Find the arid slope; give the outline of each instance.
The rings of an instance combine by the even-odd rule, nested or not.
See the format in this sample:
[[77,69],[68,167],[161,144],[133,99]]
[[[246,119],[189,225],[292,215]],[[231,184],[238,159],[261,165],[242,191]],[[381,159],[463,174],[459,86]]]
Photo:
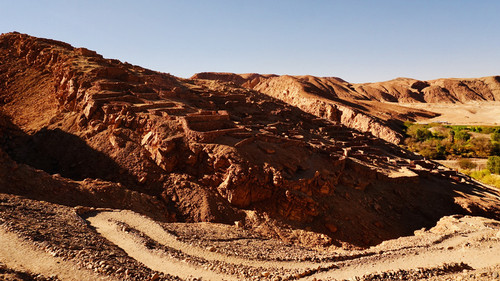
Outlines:
[[192,78],[231,82],[241,86],[261,92],[289,103],[319,117],[339,122],[349,127],[362,131],[371,133],[390,142],[398,143],[402,140],[401,125],[402,121],[436,117],[438,114],[422,109],[407,107],[401,107],[396,103],[465,103],[473,101],[500,101],[500,76],[469,79],[440,79],[428,81],[423,81],[407,78],[400,78],[385,82],[356,84],[350,83],[334,77],[294,76],[261,75],[257,74],[207,73],[198,73]]

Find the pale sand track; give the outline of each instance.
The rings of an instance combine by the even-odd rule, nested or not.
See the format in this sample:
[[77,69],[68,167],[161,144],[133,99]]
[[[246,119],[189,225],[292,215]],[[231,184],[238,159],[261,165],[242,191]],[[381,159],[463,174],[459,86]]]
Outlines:
[[[293,269],[305,269],[318,266],[318,263],[308,262],[266,261],[252,260],[213,252],[178,241],[176,237],[167,232],[157,223],[150,219],[131,211],[123,210],[112,212],[101,212],[92,217],[87,218],[91,225],[103,236],[126,251],[130,256],[143,263],[152,269],[178,276],[184,278],[191,276],[199,276],[211,280],[231,279],[227,276],[215,275],[209,271],[185,264],[157,253],[153,253],[149,250],[130,234],[121,231],[115,221],[122,222],[143,233],[160,244],[179,250],[190,256],[199,257],[209,261],[219,261],[231,264],[236,264],[254,267]],[[163,261],[159,263],[154,257]]]
[[[122,211],[118,213],[108,212],[99,213],[98,215],[87,219],[94,228],[104,237],[124,250],[128,255],[152,269],[161,272],[177,276],[185,279],[191,277],[201,277],[207,280],[237,280],[234,277],[220,274],[184,263],[159,251],[149,250],[142,242],[139,238],[132,234],[121,231],[120,227],[110,219],[126,222],[142,220],[145,224],[141,225],[138,229],[145,232],[145,234],[155,236],[154,234],[157,230],[153,222],[150,222],[145,218],[131,212]],[[164,244],[170,245],[169,241],[163,241]]]
[[416,269],[420,267],[435,267],[444,263],[463,262],[476,269],[500,265],[500,239],[498,235],[500,227],[486,227],[467,217],[460,219],[450,218],[444,221],[438,233],[427,232],[421,236],[404,237],[399,239],[389,241],[371,249],[375,253],[383,249],[382,253],[341,262],[333,263],[293,262],[262,261],[230,256],[210,251],[181,242],[152,220],[130,211],[116,211],[114,212],[102,212],[86,219],[97,229],[100,234],[123,249],[131,256],[152,269],[184,278],[192,277],[201,277],[205,280],[238,280],[238,277],[224,275],[199,267],[181,262],[163,252],[155,251],[146,248],[140,238],[123,231],[117,222],[122,222],[143,233],[159,243],[183,252],[188,255],[214,261],[221,261],[231,264],[240,264],[255,267],[274,269],[286,268],[303,269],[323,267],[332,269],[302,278],[306,280],[321,279],[325,280],[350,278],[370,273],[382,272],[398,269],[407,270]]
[[55,275],[61,280],[73,280],[77,281],[86,280],[116,280],[113,278],[100,276],[89,270],[78,268],[72,261],[64,261],[63,259],[55,257],[24,240],[20,238],[15,234],[0,227],[0,261],[9,268],[24,272],[31,272],[35,274],[41,274],[47,277]]
[[466,251],[460,249],[451,251],[446,249],[442,250],[432,250],[427,253],[421,252],[415,254],[389,258],[385,257],[378,260],[371,258],[360,259],[351,265],[347,264],[339,264],[340,269],[335,269],[325,272],[316,274],[304,280],[321,279],[328,279],[332,278],[339,279],[348,279],[357,276],[361,276],[364,274],[368,274],[393,270],[408,270],[420,268],[427,268],[434,267],[446,263],[456,263],[463,262],[475,269],[498,265],[500,262],[500,244],[496,247],[489,249],[470,249]]
[[443,223],[435,228],[434,233],[432,229],[424,235],[407,237],[388,241],[374,248],[374,250],[379,249],[387,250],[391,248],[391,244],[400,245],[409,245],[413,244],[414,248],[409,251],[397,251],[383,255],[378,255],[360,258],[353,261],[338,263],[339,268],[317,274],[305,279],[310,281],[314,278],[325,280],[334,279],[346,279],[365,274],[395,270],[408,270],[420,268],[431,268],[446,263],[464,263],[475,269],[500,265],[500,234],[498,222],[494,222],[488,225],[492,221],[485,219],[479,222],[470,217],[465,217],[457,220],[450,217],[444,219]]

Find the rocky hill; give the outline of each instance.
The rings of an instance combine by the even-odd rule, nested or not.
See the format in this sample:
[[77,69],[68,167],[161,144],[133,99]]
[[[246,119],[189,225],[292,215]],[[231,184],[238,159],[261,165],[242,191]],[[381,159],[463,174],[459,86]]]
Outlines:
[[[341,92],[352,93],[363,85],[351,85],[339,79],[328,78],[246,75],[200,75],[191,79],[183,79],[103,57],[95,52],[56,41],[9,32],[0,36],[0,191],[68,206],[99,207],[130,209],[161,221],[210,222],[234,223],[261,234],[304,245],[366,246],[412,233],[417,229],[434,225],[443,216],[458,213],[500,218],[498,194],[453,171],[448,170],[376,137],[345,126],[347,111],[363,105],[329,104],[330,100],[340,100]],[[384,120],[366,115],[368,129],[377,128]],[[364,126],[363,117],[353,113],[354,127]],[[319,102],[305,105],[300,101],[310,96]],[[319,91],[320,86],[331,91]]]
[[426,118],[435,117],[436,113],[399,106],[392,103],[464,103],[474,101],[500,101],[500,76],[471,79],[442,79],[427,81],[423,81],[407,78],[400,78],[389,81],[376,83],[353,84],[336,77],[286,76],[251,74],[214,73],[198,73],[192,78],[232,82],[246,88],[255,90],[275,98],[282,100],[316,116],[341,123],[351,128],[370,133],[376,136],[397,144],[401,141],[401,122],[418,118]]

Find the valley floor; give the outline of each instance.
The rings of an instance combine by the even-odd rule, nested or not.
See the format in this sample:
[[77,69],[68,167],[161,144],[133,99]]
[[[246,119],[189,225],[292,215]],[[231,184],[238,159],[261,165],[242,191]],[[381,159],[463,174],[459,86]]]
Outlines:
[[459,125],[500,125],[500,102],[489,101],[485,102],[473,101],[475,102],[463,103],[399,103],[399,105],[412,108],[422,109],[441,114],[440,116],[429,119],[421,120],[423,123],[442,122]]

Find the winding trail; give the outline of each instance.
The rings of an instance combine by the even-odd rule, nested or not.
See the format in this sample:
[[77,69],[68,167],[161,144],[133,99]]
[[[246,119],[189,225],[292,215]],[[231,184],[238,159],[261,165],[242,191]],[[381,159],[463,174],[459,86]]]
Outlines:
[[157,223],[150,219],[131,211],[125,210],[120,211],[108,211],[98,213],[94,216],[86,218],[89,223],[104,237],[126,251],[130,256],[154,270],[178,276],[182,278],[195,277],[199,277],[210,280],[241,280],[235,277],[221,274],[199,267],[182,262],[175,258],[169,256],[165,253],[148,249],[141,240],[141,239],[133,234],[122,231],[120,226],[115,222],[122,222],[143,233],[155,241],[165,246],[181,251],[185,254],[190,256],[203,258],[208,261],[217,261],[231,264],[274,269],[307,269],[313,267],[317,267],[319,263],[307,262],[267,261],[253,260],[239,257],[231,256],[213,252],[178,241],[175,236],[169,233]]
[[[445,263],[464,263],[474,269],[478,269],[500,265],[500,226],[497,221],[486,219],[477,220],[473,217],[466,216],[460,219],[446,218],[441,220],[436,227],[423,235],[411,236],[388,241],[388,244],[399,244],[400,248],[393,252],[360,258],[352,261],[336,263],[339,268],[315,274],[305,280],[324,279],[346,279],[366,274],[398,270],[410,270],[420,268],[431,268],[439,266]],[[373,249],[389,249],[381,244]],[[400,246],[413,245],[405,250]]]
[[[203,249],[177,240],[175,236],[169,233],[158,223],[148,218],[131,211],[123,210],[121,211],[104,211],[87,218],[88,222],[104,237],[123,249],[131,256],[151,269],[177,276],[183,278],[200,277],[204,280],[242,280],[236,276],[223,274],[212,271],[201,266],[185,263],[163,251],[150,249],[144,244],[144,239],[136,234],[124,231],[119,222],[124,223],[142,233],[158,243],[182,252],[189,256],[236,265],[242,265],[265,269],[271,272],[279,273],[281,269],[295,269],[310,273],[301,276],[301,280],[327,279],[346,279],[367,274],[401,269],[406,270],[417,269],[418,267],[429,268],[436,267],[444,263],[454,263],[463,262],[476,269],[500,264],[500,227],[488,227],[483,225],[483,221],[476,223],[472,219],[466,218],[461,219],[457,225],[443,225],[451,235],[445,237],[443,232],[438,234],[429,232],[422,236],[403,237],[392,241],[393,246],[382,244],[372,249],[374,253],[384,249],[380,253],[352,259],[346,261],[325,263],[278,261],[262,261],[227,255]],[[472,241],[487,241],[483,246],[469,247],[469,242],[476,243]],[[467,231],[457,228],[461,225],[467,227]],[[317,271],[318,267],[322,267],[322,271]],[[436,241],[436,237],[444,237]]]
[[169,233],[153,220],[131,211],[125,210],[112,212],[102,212],[93,217],[87,219],[92,225],[99,223],[112,224],[112,220],[123,222],[147,235],[152,239],[163,245],[179,250],[191,256],[201,257],[209,261],[220,261],[233,264],[238,264],[256,267],[272,268],[305,269],[319,265],[318,263],[308,262],[278,261],[267,261],[253,260],[245,258],[227,255],[210,251],[181,242],[173,235]]
[[[131,212],[106,212],[100,213],[96,216],[87,219],[94,228],[104,237],[124,250],[128,255],[152,269],[161,272],[177,276],[184,279],[191,277],[199,277],[210,280],[238,280],[231,276],[216,273],[212,271],[190,265],[170,256],[163,252],[148,249],[140,239],[136,235],[122,231],[120,226],[112,220],[120,221],[126,223],[134,221],[141,221],[140,216]],[[156,229],[149,229],[154,223],[146,221],[147,223],[136,228],[137,230],[142,231],[147,235],[158,242],[163,240],[157,240],[158,236],[154,238],[150,236],[156,232]],[[169,241],[164,241],[163,245],[169,245]],[[148,220],[145,217],[141,220]]]
[[0,226],[0,262],[4,263],[9,268],[24,272],[29,272],[42,275],[48,277],[55,275],[61,280],[73,280],[77,281],[86,280],[115,280],[114,278],[101,276],[89,270],[79,268],[77,265],[70,261],[64,261],[63,259],[55,257],[31,244],[31,243],[20,238],[15,234],[6,230]]
[[421,252],[403,256],[391,257],[393,258],[382,257],[378,260],[371,258],[360,258],[350,265],[344,264],[338,264],[340,269],[333,269],[328,271],[315,274],[304,280],[327,279],[348,279],[354,276],[361,276],[365,274],[377,273],[395,270],[409,270],[419,268],[430,268],[438,266],[444,263],[457,263],[462,262],[476,269],[485,267],[498,265],[500,262],[500,243],[496,247],[488,249],[472,249],[465,251],[462,249],[452,251],[448,250],[435,250],[424,253]]

